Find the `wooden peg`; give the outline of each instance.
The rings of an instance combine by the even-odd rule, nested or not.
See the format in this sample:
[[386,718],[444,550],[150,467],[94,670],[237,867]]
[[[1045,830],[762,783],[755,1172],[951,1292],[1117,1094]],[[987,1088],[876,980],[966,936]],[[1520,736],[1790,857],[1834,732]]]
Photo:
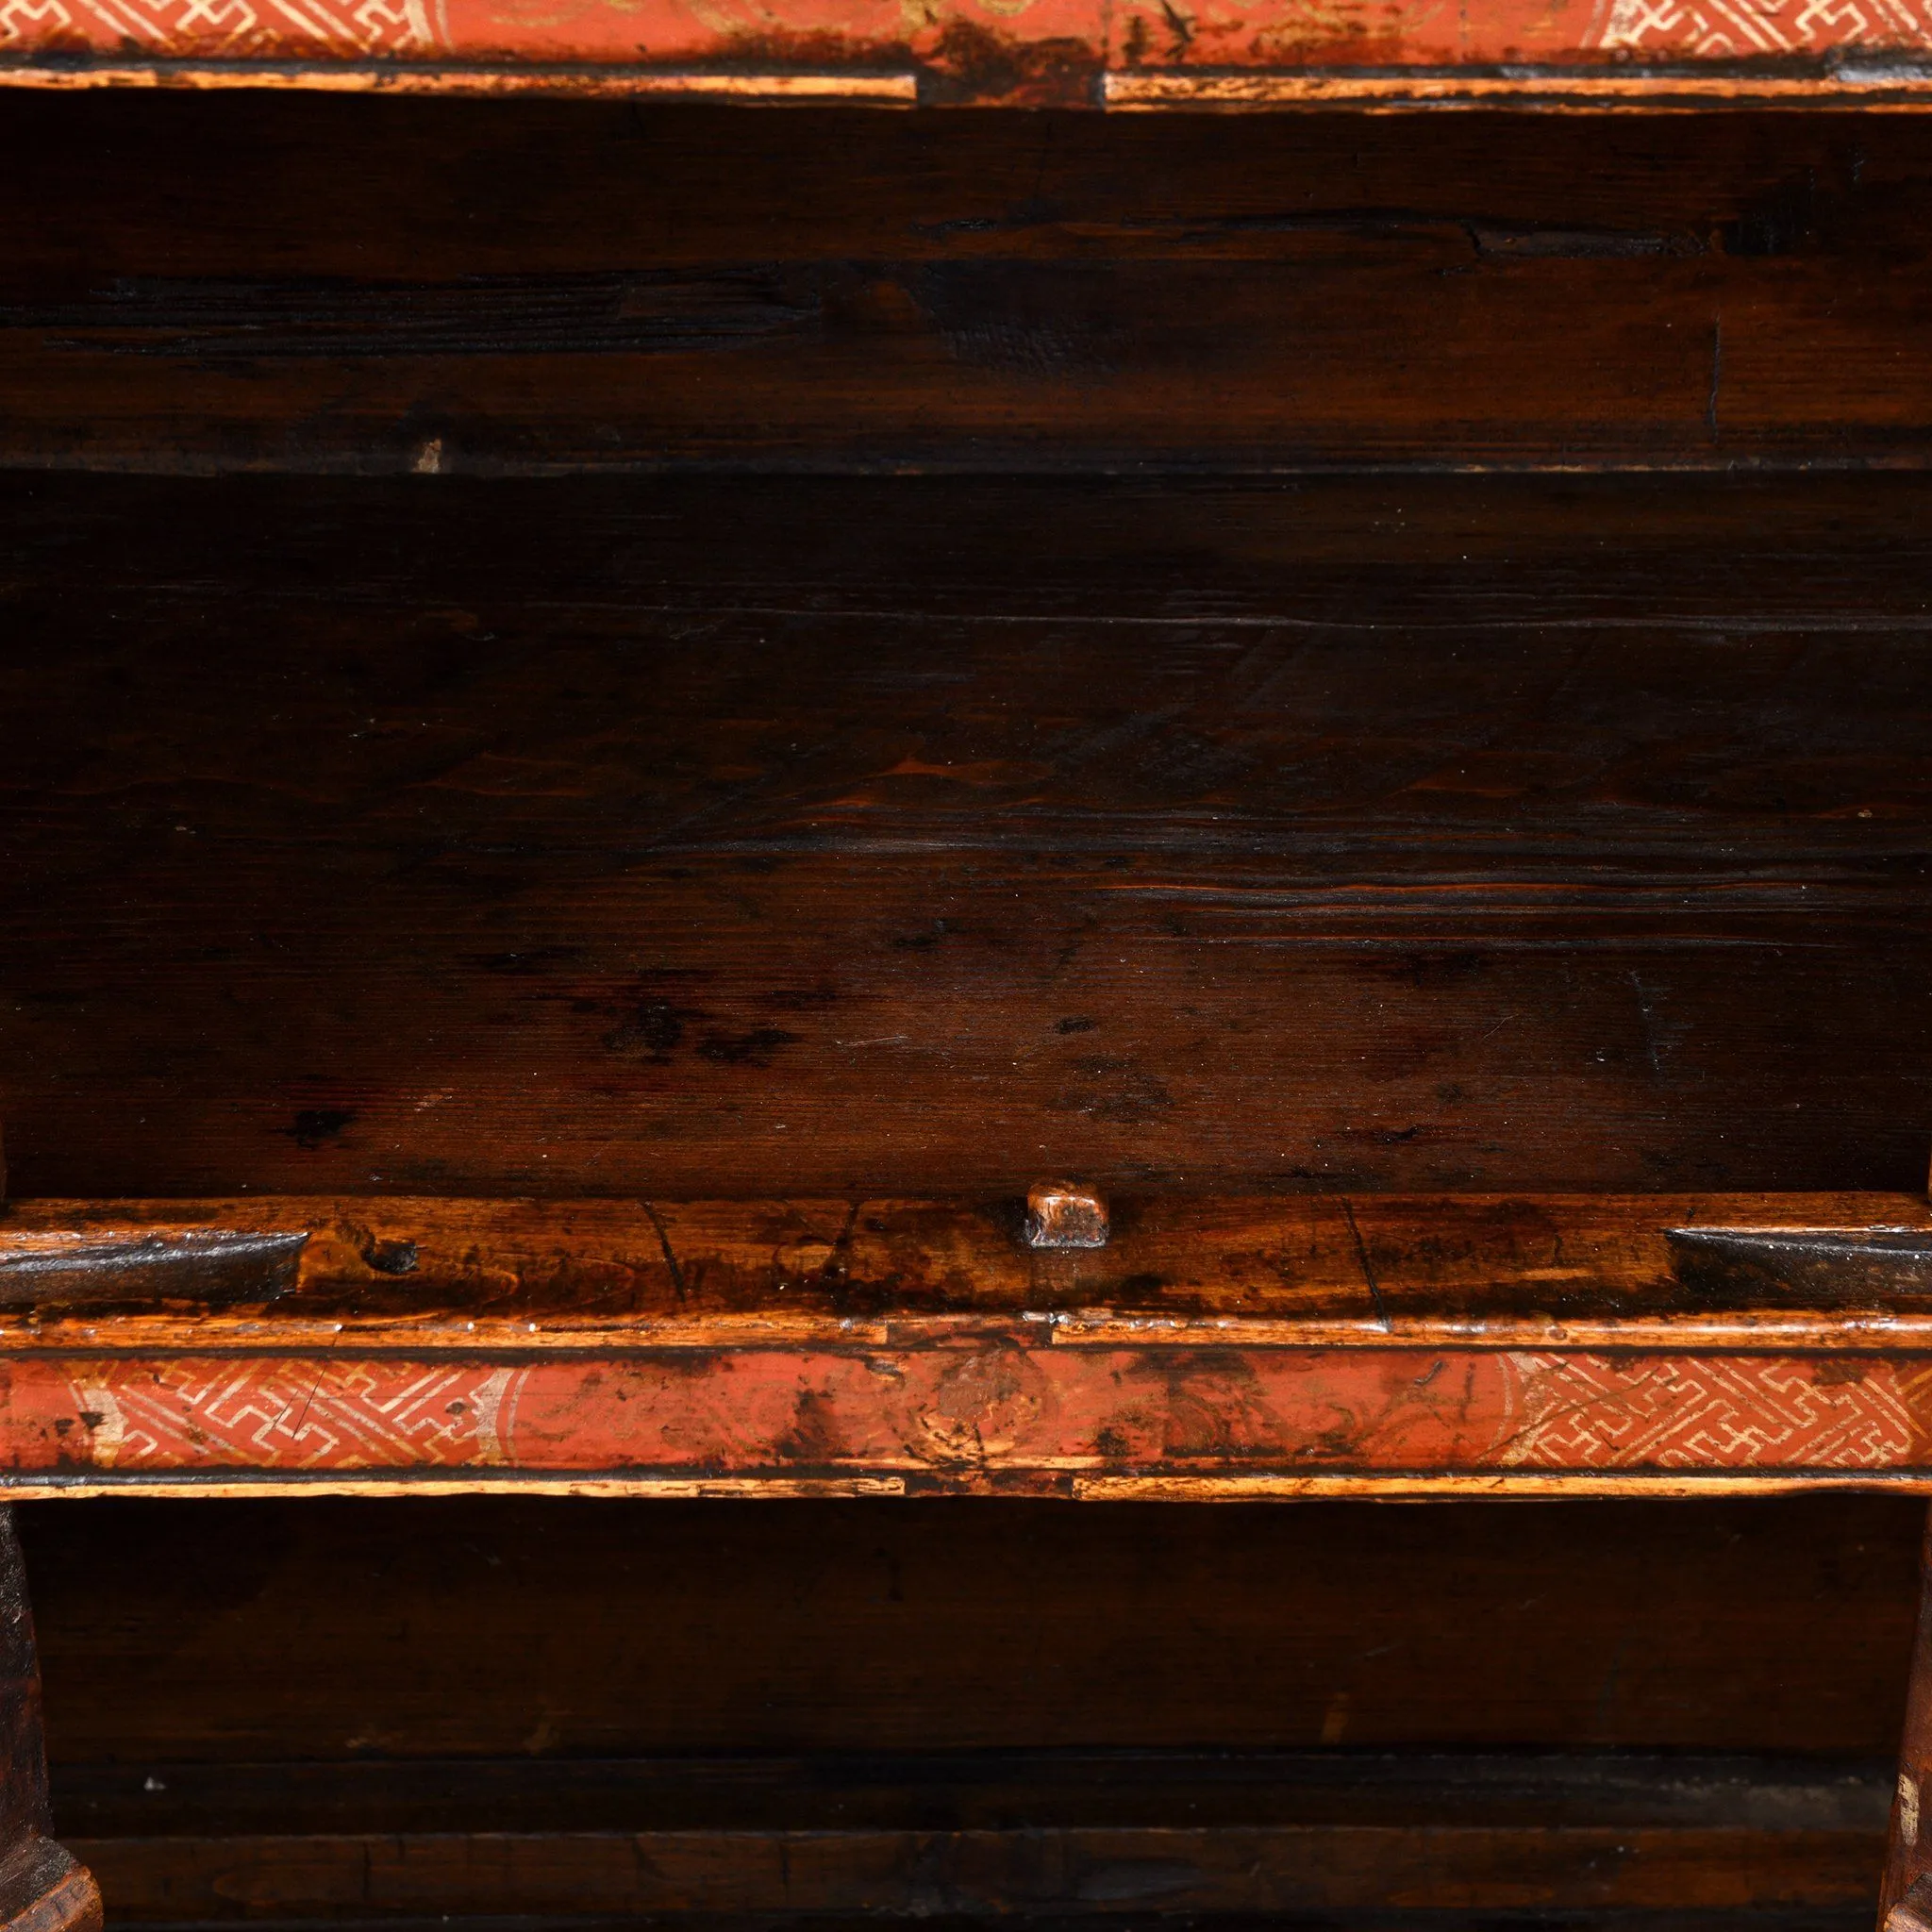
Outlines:
[[1025,1235],[1028,1245],[1038,1249],[1091,1249],[1105,1246],[1109,1239],[1109,1218],[1107,1198],[1096,1190],[1065,1181],[1041,1181],[1028,1190]]

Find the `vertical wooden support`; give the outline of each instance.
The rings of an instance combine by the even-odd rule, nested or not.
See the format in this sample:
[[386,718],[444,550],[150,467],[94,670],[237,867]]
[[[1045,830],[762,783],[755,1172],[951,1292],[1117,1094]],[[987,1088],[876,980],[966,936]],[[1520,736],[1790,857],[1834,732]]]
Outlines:
[[1932,1512],[1928,1512],[1921,1575],[1921,1594],[1890,1825],[1887,1869],[1880,1897],[1880,1932],[1932,1932],[1932,1817],[1924,1816],[1924,1807],[1932,1802]]
[[10,1509],[0,1506],[0,1932],[100,1932],[103,1907],[91,1874],[52,1840],[37,1651],[24,1566]]

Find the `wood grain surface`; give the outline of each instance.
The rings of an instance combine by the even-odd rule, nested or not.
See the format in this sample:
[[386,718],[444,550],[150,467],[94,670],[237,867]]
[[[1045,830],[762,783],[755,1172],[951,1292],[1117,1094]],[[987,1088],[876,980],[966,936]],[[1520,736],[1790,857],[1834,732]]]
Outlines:
[[1922,1591],[1889,1828],[1887,1858],[1879,1903],[1879,1920],[1882,1929],[1911,1921],[1924,1907],[1928,1844],[1921,1821],[1922,1795],[1932,1763],[1932,1519],[1928,1519],[1927,1543],[1922,1575]]
[[19,479],[14,484],[1,655],[0,1100],[17,1195],[310,1194],[986,1197],[1065,1174],[1117,1191],[1922,1189],[1931,1102],[1923,600],[1932,590],[1922,485],[1907,477],[1862,482],[1341,482],[1238,489],[940,480],[528,484]]
[[215,1924],[262,1915],[354,1920],[450,1915],[521,1916],[759,1911],[983,1915],[1041,1910],[1258,1912],[1382,1909],[1392,1893],[1408,1906],[1546,1909],[1865,1906],[1871,1898],[1874,1833],[1593,1826],[1535,1832],[1499,1827],[1239,1826],[1166,1825],[1139,1828],[1066,1826],[973,1831],[675,1832],[459,1835],[425,1839],[392,1833],[244,1840],[82,1840],[80,1850],[100,1866],[120,1921]]
[[[60,1809],[131,1923],[607,1922],[664,1914],[1267,1918],[1834,1926],[1869,1907],[1910,1633],[1915,1505],[1777,1487],[1932,1482],[1925,1246],[1925,503],[1923,466],[1926,129],[1908,118],[1725,116],[1694,124],[728,115],[701,107],[13,97],[0,143],[22,192],[0,224],[0,1091],[18,1199],[0,1225],[0,1406],[16,1493],[275,1491],[273,1503],[101,1501],[30,1517]],[[1263,102],[1305,83],[1255,23],[1167,15],[1022,58],[1024,34],[890,48],[879,97]],[[1016,1204],[1047,1176],[1111,1196],[1108,1249],[1030,1256]],[[1443,1485],[1675,1499],[1399,1511],[1279,1497]],[[0,1870],[0,1917],[89,1923],[91,1890]],[[1707,72],[1718,90],[1859,86],[1852,65]],[[644,1504],[437,1491],[520,1486],[650,1494]],[[315,1492],[413,1484],[407,1508]]]
[[0,209],[0,462],[114,469],[558,472],[583,468],[1265,472],[1332,467],[1923,466],[1928,455],[1924,296],[1930,124],[1915,116],[1715,114],[1635,123],[1541,116],[908,116],[568,103],[161,95],[9,96],[0,158],[36,189]]

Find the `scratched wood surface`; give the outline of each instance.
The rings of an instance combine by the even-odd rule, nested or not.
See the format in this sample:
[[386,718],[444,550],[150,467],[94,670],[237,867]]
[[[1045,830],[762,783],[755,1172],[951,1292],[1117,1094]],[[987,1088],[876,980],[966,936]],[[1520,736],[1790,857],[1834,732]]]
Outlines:
[[1923,602],[1932,590],[1923,485],[1907,478],[1759,484],[1341,481],[1227,491],[939,479],[543,484],[18,479],[9,486],[8,618],[1,656],[0,1100],[16,1194],[86,1197],[280,1193],[985,1198],[1062,1172],[1123,1191],[1923,1189],[1931,1094]]
[[[1150,1192],[1114,1198],[1106,1246],[1060,1251],[1029,1246],[1018,1200],[533,1201],[242,1197],[223,1202],[19,1200],[0,1214],[0,1347],[15,1357],[104,1347],[165,1352],[287,1349],[548,1354],[746,1346],[927,1346],[1032,1320],[1043,1345],[1164,1344],[1211,1348],[1231,1338],[1270,1345],[1894,1350],[1932,1346],[1932,1210],[1922,1194],[1231,1197]],[[1866,1260],[1843,1275],[1790,1276],[1777,1247],[1807,1233],[1842,1235]]]
[[0,208],[0,460],[120,469],[506,470],[724,467],[1062,471],[1455,465],[1924,465],[1932,376],[1923,328],[1932,125],[1911,117],[1726,115],[1633,125],[1532,117],[1213,119],[788,114],[576,104],[16,95],[0,125],[0,165],[36,188]]

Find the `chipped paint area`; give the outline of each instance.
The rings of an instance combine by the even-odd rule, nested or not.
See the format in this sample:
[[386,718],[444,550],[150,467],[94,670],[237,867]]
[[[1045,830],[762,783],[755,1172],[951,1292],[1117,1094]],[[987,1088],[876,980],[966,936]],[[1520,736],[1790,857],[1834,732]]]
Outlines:
[[1065,1474],[1690,1471],[1888,1472],[1920,1467],[1932,1436],[1932,1360],[1383,1350],[1030,1347],[1010,1335],[960,1345],[887,1352],[787,1349],[648,1354],[621,1359],[438,1360],[183,1357],[154,1360],[14,1359],[0,1389],[0,1465],[19,1476],[101,1472],[122,1476],[364,1471],[601,1475],[641,1471],[702,1478],[921,1475],[956,1488]]

